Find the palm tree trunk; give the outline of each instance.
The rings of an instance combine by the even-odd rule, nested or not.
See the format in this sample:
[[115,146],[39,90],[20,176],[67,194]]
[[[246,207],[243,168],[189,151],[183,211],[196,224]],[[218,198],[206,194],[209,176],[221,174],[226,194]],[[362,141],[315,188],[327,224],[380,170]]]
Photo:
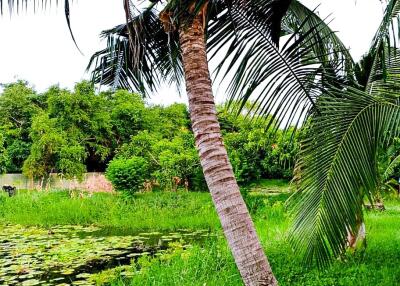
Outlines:
[[240,193],[222,138],[213,95],[208,65],[202,15],[198,15],[189,25],[180,27],[180,41],[186,82],[186,86],[189,102],[189,109],[196,145],[207,184],[222,225],[225,235],[245,285],[278,285],[258,238],[252,221],[244,201]]

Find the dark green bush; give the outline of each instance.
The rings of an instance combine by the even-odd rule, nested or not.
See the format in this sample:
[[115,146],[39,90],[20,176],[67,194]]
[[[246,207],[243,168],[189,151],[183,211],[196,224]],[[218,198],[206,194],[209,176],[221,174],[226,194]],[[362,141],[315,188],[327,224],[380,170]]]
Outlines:
[[111,182],[117,191],[123,191],[129,193],[134,193],[141,190],[143,188],[143,184],[149,175],[149,166],[145,159],[140,157],[133,157],[129,159],[115,159],[111,161],[107,169],[106,176]]

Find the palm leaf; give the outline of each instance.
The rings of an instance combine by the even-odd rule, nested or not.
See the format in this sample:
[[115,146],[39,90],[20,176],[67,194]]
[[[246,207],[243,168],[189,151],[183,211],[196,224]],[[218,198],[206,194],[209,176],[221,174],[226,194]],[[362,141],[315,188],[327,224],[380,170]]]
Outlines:
[[[344,79],[348,67],[352,65],[352,60],[342,44],[328,27],[314,13],[295,1],[286,1],[282,7],[276,4],[281,1],[263,0],[249,0],[243,8],[243,1],[227,1],[215,0],[209,2],[207,12],[207,47],[211,59],[221,57],[221,50],[229,49],[222,56],[215,74],[215,85],[223,81],[230,81],[228,92],[232,102],[240,102],[242,106],[252,97],[258,99],[250,112],[260,114],[274,113],[274,119],[284,122],[285,114],[289,114],[287,124],[294,122],[297,114],[305,115],[315,103],[316,98],[325,84]],[[131,20],[128,27],[121,26],[103,33],[108,39],[108,48],[93,55],[89,68],[94,68],[93,78],[96,82],[139,91],[145,94],[156,89],[162,81],[181,83],[183,70],[180,57],[179,36],[176,30],[165,33],[157,11],[152,6],[133,16],[129,16]],[[175,26],[179,27],[179,20],[185,13],[179,13],[182,3],[170,1],[163,11],[172,12],[171,21],[176,21]],[[290,33],[288,44],[280,50],[276,36],[278,32]],[[192,17],[205,3],[198,1],[195,11],[186,17]],[[288,8],[294,11],[291,17],[285,17]],[[302,19],[293,22],[293,16],[302,15]],[[275,23],[282,18],[286,19],[282,25]],[[327,41],[326,45],[321,45],[320,41]],[[115,79],[119,79],[120,83],[114,83]],[[228,69],[230,74],[224,74]],[[119,70],[122,74],[116,75]]]
[[[375,69],[380,68],[382,72],[383,79],[386,80],[387,71],[386,64],[389,57],[390,59],[392,52],[395,56],[398,52],[397,47],[397,43],[399,42],[400,32],[400,0],[390,0],[387,4],[383,18],[379,27],[374,37],[370,48],[368,52],[369,56],[373,57],[373,67],[367,83],[367,91],[369,85],[374,81]],[[396,29],[398,30],[396,34]]]
[[319,115],[314,116],[307,131],[310,137],[302,143],[302,149],[297,167],[300,172],[299,190],[290,201],[295,215],[291,235],[293,245],[305,258],[305,262],[309,264],[315,261],[320,265],[327,265],[332,257],[336,257],[346,249],[346,238],[349,232],[357,233],[358,221],[362,218],[362,199],[365,195],[372,201],[373,195],[379,183],[379,176],[377,168],[378,146],[384,148],[391,145],[393,138],[399,135],[400,110],[399,101],[394,102],[375,97],[349,87],[346,91],[334,89],[328,94],[322,95],[318,102]]
[[[227,80],[234,73],[234,78],[230,82],[228,92],[231,102],[240,102],[242,107],[251,99],[254,103],[254,108],[250,110],[253,114],[264,115],[272,114],[274,119],[279,123],[286,121],[286,125],[299,123],[298,118],[304,118],[315,104],[317,96],[324,90],[325,86],[344,82],[353,64],[351,57],[338,38],[314,12],[306,8],[296,1],[292,1],[282,25],[284,32],[289,34],[286,44],[280,49],[272,40],[269,29],[268,16],[256,17],[255,15],[268,15],[268,0],[257,1],[258,12],[249,16],[246,11],[232,5],[229,10],[218,19],[210,23],[209,30],[209,49],[212,53],[212,57],[218,57],[222,44],[229,43],[228,51],[222,55],[222,59],[216,71],[216,77],[220,80]],[[229,15],[230,21],[225,20]]]
[[306,139],[303,143],[296,168],[296,178],[299,188],[289,202],[293,209],[293,226],[291,232],[291,240],[295,249],[304,255],[306,263],[316,262],[320,265],[327,265],[332,257],[336,257],[346,249],[348,233],[357,233],[359,223],[363,217],[363,200],[365,196],[372,202],[376,191],[383,178],[379,174],[378,162],[380,150],[386,150],[398,135],[400,130],[399,86],[397,82],[399,75],[400,62],[397,48],[390,45],[398,40],[395,35],[389,34],[393,26],[393,19],[397,17],[400,7],[399,1],[391,0],[388,4],[384,18],[377,32],[368,55],[369,62],[373,62],[368,78],[366,92],[344,86],[331,89],[327,88],[317,103],[318,113],[314,113],[306,127]]
[[[284,27],[289,34],[295,33],[297,27],[301,27],[302,23],[304,23],[303,27],[300,29],[300,33],[304,33],[311,31],[308,36],[308,40],[313,42],[312,48],[313,50],[313,54],[319,58],[324,70],[323,74],[329,74],[333,77],[337,77],[337,81],[343,81],[347,84],[353,84],[354,80],[354,76],[352,72],[354,65],[352,57],[347,48],[338,37],[335,32],[330,29],[327,22],[328,19],[322,19],[313,11],[309,9],[300,2],[298,1],[292,1],[287,14],[283,22]],[[339,78],[336,72],[340,72]],[[318,30],[313,29],[318,26]]]
[[[389,180],[390,182],[390,177],[394,175],[393,174],[395,170],[395,168],[399,166],[400,164],[400,155],[398,155],[392,160],[385,170],[382,176],[382,181],[386,182],[387,181]],[[396,180],[395,182],[397,183]]]
[[[384,52],[383,59],[381,57],[377,57],[372,67],[368,83],[366,87],[366,92],[373,95],[378,95],[384,92],[386,97],[395,99],[399,97],[400,87],[399,81],[400,77],[400,54],[399,50],[390,49],[395,52],[391,53],[387,49],[381,50]],[[382,59],[385,63],[380,63]]]
[[163,25],[158,16],[158,11],[151,6],[149,8],[133,17],[129,25],[124,24],[103,32],[101,36],[107,39],[107,48],[94,54],[89,62],[88,69],[93,68],[92,75],[93,80],[98,83],[131,90],[138,91],[145,95],[150,91],[156,90],[162,81],[179,85],[183,77],[183,71],[181,61],[178,35],[176,31],[168,34],[164,32]]
[[320,265],[327,265],[332,257],[336,257],[346,249],[346,238],[349,232],[357,233],[358,224],[363,215],[362,205],[364,195],[372,202],[376,191],[393,166],[397,164],[396,158],[381,177],[378,166],[380,150],[385,150],[392,144],[394,139],[399,134],[400,112],[398,91],[399,87],[397,80],[400,64],[399,55],[386,59],[387,79],[383,79],[381,65],[373,69],[373,80],[368,89],[368,93],[351,88],[334,89],[321,96],[318,102],[319,114],[314,114],[307,129],[307,138],[302,144],[302,148],[296,168],[296,177],[299,183],[299,189],[289,202],[293,209],[294,219],[291,235],[293,246],[305,256],[305,262],[309,264],[315,261]]

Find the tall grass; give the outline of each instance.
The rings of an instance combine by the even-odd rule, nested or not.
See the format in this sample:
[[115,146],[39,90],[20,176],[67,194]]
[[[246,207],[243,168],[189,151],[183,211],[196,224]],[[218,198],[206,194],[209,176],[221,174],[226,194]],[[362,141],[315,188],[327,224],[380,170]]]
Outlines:
[[157,257],[142,257],[136,262],[132,264],[132,270],[138,273],[128,280],[120,278],[115,280],[111,285],[119,286],[126,285],[189,285],[198,286],[241,285],[241,279],[229,250],[224,243],[211,242],[205,247],[193,246],[192,248],[184,250],[178,246],[173,246],[169,252]]
[[208,193],[167,192],[139,194],[130,198],[126,198],[110,194],[95,194],[89,198],[77,198],[71,199],[68,192],[23,192],[15,197],[9,198],[4,196],[0,197],[0,222],[27,225],[34,225],[48,227],[55,225],[77,224],[82,225],[89,225],[93,224],[101,226],[111,231],[124,230],[128,231],[149,230],[170,230],[182,228],[189,229],[218,229],[220,225]]

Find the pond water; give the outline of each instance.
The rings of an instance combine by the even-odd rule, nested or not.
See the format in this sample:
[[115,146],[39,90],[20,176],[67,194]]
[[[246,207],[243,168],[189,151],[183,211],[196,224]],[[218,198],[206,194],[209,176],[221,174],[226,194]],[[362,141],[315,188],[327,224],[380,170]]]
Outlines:
[[[156,255],[166,250],[171,242],[179,241],[185,244],[202,241],[212,236],[207,230],[193,231],[185,230],[163,233],[158,232],[138,233],[134,235],[106,235],[102,229],[94,226],[85,227],[81,226],[60,226],[49,229],[34,227],[27,227],[16,225],[0,225],[0,285],[94,285],[91,279],[92,275],[107,269],[111,269],[123,265],[128,265],[134,260],[143,255]],[[128,271],[122,271],[121,275],[128,277],[135,274]]]

